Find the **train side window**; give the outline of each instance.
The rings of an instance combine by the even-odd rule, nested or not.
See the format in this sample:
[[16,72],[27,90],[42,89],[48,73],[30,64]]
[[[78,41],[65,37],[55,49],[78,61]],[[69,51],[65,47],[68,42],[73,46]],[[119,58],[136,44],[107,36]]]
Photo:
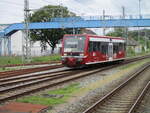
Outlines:
[[100,42],[89,42],[89,46],[88,51],[90,52],[95,51],[93,52],[97,51],[101,51],[101,47],[102,49],[101,44]]
[[98,49],[98,42],[96,42],[94,43],[95,47],[95,51],[99,50]]
[[97,42],[93,42],[93,51],[96,51],[97,47]]
[[97,41],[96,46],[96,51],[100,51],[101,47],[99,46],[101,46],[99,41],[98,43]]
[[89,47],[88,51],[91,52],[93,51],[93,42],[89,42],[89,44],[88,49]]
[[98,51],[98,43],[100,42],[95,42],[95,51]]
[[99,42],[98,45],[98,51],[101,52],[101,42]]
[[125,50],[124,49],[124,44],[123,43],[119,43],[119,51]]
[[100,51],[100,42],[93,42],[93,51]]
[[125,49],[125,44],[123,42],[123,52]]
[[118,43],[114,43],[113,46],[113,53],[118,53],[119,51],[119,44]]
[[103,44],[102,42],[101,50],[102,54],[108,54],[108,43],[104,42]]

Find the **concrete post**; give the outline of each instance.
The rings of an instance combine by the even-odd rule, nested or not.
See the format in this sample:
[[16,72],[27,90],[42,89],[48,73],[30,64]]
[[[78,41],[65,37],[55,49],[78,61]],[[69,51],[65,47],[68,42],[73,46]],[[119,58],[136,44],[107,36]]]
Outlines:
[[7,47],[8,49],[8,54],[10,57],[11,53],[11,36],[9,36],[8,39]]
[[4,46],[3,49],[4,53],[3,51],[5,57],[6,55],[7,57],[7,37],[4,37],[4,41],[3,46]]
[[4,37],[4,56],[12,55],[11,54],[11,37]]
[[0,56],[2,56],[2,42],[3,38],[1,36],[0,38]]

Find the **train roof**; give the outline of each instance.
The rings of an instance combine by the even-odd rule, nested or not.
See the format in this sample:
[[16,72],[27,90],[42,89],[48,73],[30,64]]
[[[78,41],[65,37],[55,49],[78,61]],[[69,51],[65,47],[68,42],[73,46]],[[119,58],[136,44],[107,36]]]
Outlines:
[[89,34],[66,34],[63,36],[86,36],[90,37],[103,38],[108,38],[111,39],[109,38],[113,39],[126,40],[122,37],[118,37],[106,36],[101,36]]

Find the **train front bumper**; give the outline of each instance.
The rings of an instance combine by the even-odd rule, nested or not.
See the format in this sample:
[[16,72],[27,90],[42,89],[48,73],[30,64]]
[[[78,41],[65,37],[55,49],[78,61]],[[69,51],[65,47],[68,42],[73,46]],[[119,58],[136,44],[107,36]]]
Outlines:
[[70,67],[75,67],[79,66],[83,64],[83,61],[84,57],[78,57],[80,56],[76,57],[75,56],[73,57],[62,57],[62,64],[67,66]]

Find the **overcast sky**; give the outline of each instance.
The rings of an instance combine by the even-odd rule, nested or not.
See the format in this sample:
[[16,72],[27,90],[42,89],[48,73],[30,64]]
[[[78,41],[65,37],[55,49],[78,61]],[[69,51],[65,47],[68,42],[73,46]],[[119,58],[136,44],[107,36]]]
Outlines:
[[[79,15],[102,15],[102,11],[105,10],[106,12],[106,14],[113,15],[121,15],[122,11],[121,7],[124,6],[126,10],[126,14],[134,14],[134,15],[138,14],[139,7],[138,9],[139,0],[29,0],[30,5],[30,9],[37,9],[42,7],[46,5],[57,5],[61,4],[64,6],[68,7],[69,10]],[[23,8],[24,10],[24,0],[0,0],[0,24],[17,23],[23,21],[24,16]],[[150,0],[140,0],[141,2],[141,10],[142,14],[149,14],[150,12]]]

